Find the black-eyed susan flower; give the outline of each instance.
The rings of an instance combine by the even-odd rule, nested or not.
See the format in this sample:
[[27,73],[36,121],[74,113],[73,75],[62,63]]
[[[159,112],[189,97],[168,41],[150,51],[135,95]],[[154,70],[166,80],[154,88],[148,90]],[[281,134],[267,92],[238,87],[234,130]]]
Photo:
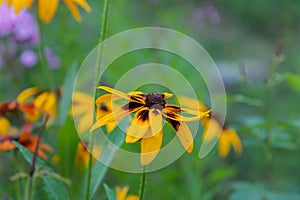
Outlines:
[[[220,134],[218,141],[219,157],[223,158],[227,157],[230,151],[231,147],[232,147],[236,155],[241,155],[242,151],[242,144],[240,139],[238,135],[234,129],[227,128],[225,125],[222,127],[218,119],[218,117],[213,114],[203,118],[201,121],[204,127],[204,129],[203,138],[204,142],[210,142]],[[192,99],[185,97],[180,97],[179,99],[181,103],[189,108],[193,109],[193,108],[197,107],[202,111],[208,110],[208,109],[202,102]]]
[[136,195],[127,195],[128,191],[129,191],[129,187],[126,186],[122,188],[118,186],[116,188],[116,196],[117,200],[137,200],[140,198]]
[[[144,165],[151,163],[158,153],[162,144],[163,129],[163,118],[171,124],[184,148],[190,153],[193,148],[193,137],[188,126],[187,126],[186,122],[199,120],[208,114],[210,111],[203,112],[182,108],[176,105],[167,103],[166,100],[174,95],[167,93],[155,93],[147,94],[140,92],[132,92],[127,94],[105,86],[100,86],[99,88],[111,93],[106,98],[107,105],[119,99],[124,99],[129,102],[117,107],[112,106],[112,111],[97,120],[90,129],[92,131],[103,125],[110,123],[119,121],[129,114],[135,113],[131,123],[126,132],[126,143],[134,143],[141,140],[141,164]],[[189,117],[181,115],[180,113],[186,113],[194,116]],[[97,99],[104,99],[102,96]]]
[[[80,166],[88,167],[89,159],[89,152],[85,145],[88,145],[86,144],[85,144],[81,141],[78,143],[76,155],[76,160],[75,160],[77,165]],[[99,158],[101,150],[101,147],[98,145],[94,145],[93,149],[93,153],[92,153],[94,157],[95,158],[95,157]],[[95,159],[94,160],[93,158],[93,162],[95,162]]]
[[93,117],[94,98],[90,95],[86,94],[82,92],[77,91],[73,93],[72,98],[73,103],[72,107],[70,111],[71,114],[76,117],[77,121],[77,129],[79,133],[82,133],[89,129],[92,124],[94,115]]
[[20,105],[31,103],[34,105],[35,109],[33,118],[30,120],[35,121],[36,121],[40,115],[41,114],[46,114],[48,115],[50,119],[52,119],[56,116],[57,108],[57,97],[55,93],[50,91],[45,91],[35,87],[31,87],[24,90],[19,94],[16,100]]
[[[38,0],[37,4],[38,8],[38,14],[40,19],[45,22],[48,23],[51,21],[55,14],[56,13],[59,2],[59,0]],[[89,5],[86,0],[62,0],[71,12],[73,16],[77,21],[81,21],[81,16],[78,9],[78,6],[89,12],[91,11],[91,7]],[[30,9],[32,5],[35,1],[33,0],[0,0],[0,4],[4,2],[7,2],[9,6],[13,5],[16,13],[19,13],[23,8]]]
[[[33,126],[31,121],[26,121],[22,127],[20,135],[11,135],[8,133],[7,135],[0,137],[0,152],[3,151],[7,151],[11,150],[16,149],[16,147],[12,141],[16,141],[32,152],[34,152],[38,141],[38,136],[32,136],[31,134]],[[50,153],[54,151],[53,150],[49,145],[42,143],[39,146],[38,152],[37,152],[40,157],[44,159],[47,159],[46,151]]]
[[[79,133],[83,133],[84,132],[90,128],[93,122],[94,117],[93,115],[94,99],[92,96],[82,92],[76,91],[75,91],[72,96],[73,100],[73,105],[70,112],[72,115],[76,117],[77,129]],[[112,111],[112,106],[118,106],[116,105],[111,105],[111,96],[112,95],[108,94],[100,97],[96,100],[96,107],[97,105],[96,114],[96,119],[99,119],[108,114]],[[112,131],[115,127],[116,126],[116,122],[111,122],[106,125],[106,128],[108,133]]]

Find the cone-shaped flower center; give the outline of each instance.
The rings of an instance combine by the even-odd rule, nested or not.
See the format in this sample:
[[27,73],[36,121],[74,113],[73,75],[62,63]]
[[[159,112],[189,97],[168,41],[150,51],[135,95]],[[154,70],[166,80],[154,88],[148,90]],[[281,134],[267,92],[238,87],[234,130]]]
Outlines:
[[146,100],[145,98],[146,105],[147,107],[152,108],[156,108],[160,110],[163,110],[161,109],[165,108],[165,103],[166,105],[165,99],[164,101],[165,95],[163,94],[154,93],[150,94],[146,94]]

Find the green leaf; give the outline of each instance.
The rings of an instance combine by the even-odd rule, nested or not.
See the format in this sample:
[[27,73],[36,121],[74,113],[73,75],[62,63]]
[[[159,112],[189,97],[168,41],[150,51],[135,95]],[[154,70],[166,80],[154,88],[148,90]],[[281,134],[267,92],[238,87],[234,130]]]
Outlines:
[[56,179],[50,177],[44,176],[43,175],[42,179],[44,183],[44,187],[43,187],[45,191],[46,191],[48,195],[48,199],[55,200],[65,200],[70,199],[67,190],[68,192],[66,185],[60,181],[59,181]]
[[300,91],[300,75],[290,73],[286,73],[286,79],[288,84],[294,89]]
[[[42,179],[44,183],[45,184],[44,189],[47,193],[49,197],[49,199],[56,199],[60,200],[60,199],[64,200],[69,198],[66,185],[60,181],[54,178],[46,176],[42,176]],[[26,161],[30,164],[32,163],[33,153],[28,150],[23,146],[14,140],[13,142],[19,150]],[[38,157],[37,158],[35,167],[36,171],[38,169],[43,169],[50,173],[54,171],[49,167],[48,167],[44,161]]]
[[103,183],[104,187],[104,188],[106,192],[106,194],[108,198],[108,200],[117,200],[116,197],[115,193],[110,189],[108,185],[104,184]]
[[[13,142],[19,150],[26,161],[30,164],[32,163],[33,155],[33,153],[31,152],[23,146],[17,142],[15,141],[13,141]],[[43,167],[44,168],[50,169],[52,168],[47,167],[45,162],[41,159],[38,156],[36,162],[35,167],[37,168],[35,169]]]
[[208,178],[209,182],[216,183],[220,182],[226,179],[228,179],[232,177],[236,174],[236,169],[233,167],[229,167],[225,168],[220,168],[216,169],[210,174]]
[[[91,179],[91,198],[93,198],[107,171],[107,166],[103,164],[99,161],[97,161],[94,167],[93,167]],[[108,135],[109,140],[119,147],[123,144],[125,138],[125,134],[120,133],[120,129],[116,128],[113,132]],[[115,152],[108,149],[101,149],[101,155],[104,154],[108,162],[109,162],[113,159]]]
[[58,119],[58,123],[59,125],[63,125],[65,122],[65,121],[70,109],[71,101],[73,89],[73,85],[75,80],[76,74],[76,69],[75,65],[73,65],[68,72],[68,74],[64,82],[62,96],[60,102]]
[[258,107],[262,106],[262,103],[260,99],[251,98],[241,94],[236,94],[238,95],[227,96],[227,101],[231,102],[235,102],[242,103],[253,106],[257,106]]

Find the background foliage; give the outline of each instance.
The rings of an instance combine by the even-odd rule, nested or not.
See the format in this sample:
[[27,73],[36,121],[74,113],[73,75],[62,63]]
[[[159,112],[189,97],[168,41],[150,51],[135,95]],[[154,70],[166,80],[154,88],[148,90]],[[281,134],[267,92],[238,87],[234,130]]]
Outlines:
[[[300,2],[294,1],[257,0],[251,1],[185,1],[181,0],[169,1],[150,0],[146,1],[130,0],[132,1],[112,1],[109,12],[107,37],[132,28],[151,26],[165,27],[179,31],[192,37],[204,46],[219,67],[226,85],[228,100],[227,124],[238,132],[243,141],[243,154],[236,158],[232,152],[225,160],[218,157],[217,147],[206,157],[200,160],[197,156],[201,141],[201,136],[197,135],[195,151],[190,155],[185,154],[170,166],[158,171],[149,173],[146,191],[146,199],[266,199],[270,200],[281,199],[293,200],[300,199],[300,175],[299,171],[300,135],[300,79],[299,34]],[[77,24],[64,6],[59,6],[59,12],[49,24],[43,24],[45,46],[51,47],[61,60],[60,68],[51,70],[49,75],[53,78],[56,87],[63,85],[68,78],[72,80],[72,66],[78,67],[89,52],[98,42],[103,3],[98,1],[89,1],[92,8],[92,13],[83,13],[83,21]],[[79,140],[71,118],[67,117],[66,121],[62,125],[58,121],[46,130],[44,141],[52,146],[61,160],[57,163],[45,161],[57,173],[71,181],[71,185],[67,186],[70,199],[80,199],[83,184],[85,177],[83,168],[74,164],[77,145]],[[202,82],[193,77],[193,70],[189,68],[185,62],[170,54],[147,51],[142,51],[129,54],[116,60],[106,73],[103,81],[108,85],[115,83],[121,75],[132,67],[142,63],[155,62],[173,66],[189,78],[198,91],[202,91],[204,86]],[[25,69],[16,64],[0,68],[0,101],[10,101],[25,88],[33,86],[48,88],[39,65],[29,69]],[[12,151],[0,153],[0,198],[5,199],[15,199],[16,189],[23,181],[11,182],[10,178],[19,171],[26,171],[28,166],[20,154]],[[138,194],[140,174],[129,174],[109,169],[103,181],[112,189],[115,185],[130,186],[130,194]],[[107,199],[102,183],[94,199]],[[42,188],[38,187],[36,194],[45,195]],[[198,96],[205,101],[209,98],[199,92]],[[56,184],[47,180],[46,184]]]

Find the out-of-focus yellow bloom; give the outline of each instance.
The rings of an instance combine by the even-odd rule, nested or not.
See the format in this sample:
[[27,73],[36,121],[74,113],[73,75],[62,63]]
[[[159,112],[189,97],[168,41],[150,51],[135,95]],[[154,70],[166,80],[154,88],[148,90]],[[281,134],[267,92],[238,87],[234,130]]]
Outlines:
[[[87,167],[89,162],[89,152],[85,146],[85,144],[84,143],[80,141],[78,144],[77,148],[76,157],[76,162],[79,166],[83,166]],[[94,157],[93,162],[95,162],[95,157],[98,158],[99,158],[101,151],[101,147],[98,145],[94,145],[93,151],[93,155]]]
[[93,97],[89,95],[82,92],[77,91],[73,93],[72,98],[73,104],[70,112],[71,112],[72,115],[76,117],[77,121],[76,121],[78,133],[82,133],[89,129],[93,122],[93,111],[94,101]]
[[[126,116],[132,113],[135,113],[131,123],[127,129],[125,143],[134,143],[141,140],[141,159],[140,159],[142,166],[147,165],[152,162],[157,155],[162,145],[163,127],[163,118],[170,123],[181,143],[188,153],[191,153],[193,149],[193,136],[186,122],[195,121],[200,119],[207,115],[211,111],[202,112],[198,110],[194,110],[186,109],[176,105],[167,103],[165,100],[173,96],[173,94],[165,93],[155,93],[147,94],[137,91],[131,92],[127,94],[117,90],[104,86],[98,87],[112,94],[101,95],[97,100],[97,103],[100,103],[100,108],[103,99],[107,99],[105,105],[108,111],[107,113],[98,119],[91,128],[91,132],[99,127],[122,120]],[[113,107],[115,106],[107,106],[118,99],[123,99],[129,101],[121,106]],[[181,115],[182,112],[193,116],[190,117]],[[110,110],[107,108],[113,108]]]
[[[21,134],[18,136],[13,135],[9,135],[9,134],[2,137],[0,137],[0,152],[3,151],[7,151],[15,149],[17,147],[13,144],[13,140],[18,142],[30,151],[34,153],[37,144],[38,138],[38,136],[31,136],[32,129],[33,127],[32,122],[28,121],[26,121],[22,127]],[[46,144],[42,143],[40,143],[38,151],[38,155],[43,159],[47,159],[47,156],[45,152],[50,152],[48,153],[54,152],[52,148]]]
[[45,114],[49,115],[49,118],[52,119],[56,116],[57,110],[57,98],[55,93],[48,91],[44,91],[39,89],[35,87],[31,87],[26,89],[19,94],[16,100],[19,104],[32,103],[34,103],[33,104],[35,108],[35,112],[33,116],[31,118],[32,121],[36,121],[39,118],[40,114]]
[[116,188],[116,196],[117,200],[137,200],[140,198],[136,195],[127,195],[129,188],[126,186],[122,188],[121,189],[118,185]]
[[[59,0],[38,0],[37,2],[38,10],[38,14],[40,19],[45,22],[48,23],[51,21],[55,14],[58,6]],[[64,3],[68,8],[76,20],[79,21],[81,20],[81,16],[78,9],[78,6],[81,7],[88,12],[92,11],[91,10],[91,7],[89,5],[86,0],[62,0]],[[7,2],[9,6],[13,5],[16,13],[19,13],[22,8],[30,9],[31,7],[34,2],[34,0],[0,0],[0,4],[4,2]]]
[[[93,122],[93,117],[94,98],[90,95],[89,95],[82,92],[76,91],[73,94],[73,103],[72,107],[71,112],[76,118],[77,128],[79,133],[82,133],[90,128]],[[96,100],[97,111],[96,112],[96,118],[99,119],[108,114],[112,111],[112,106],[116,106],[111,100],[111,96],[112,95],[108,94],[100,97]],[[115,122],[111,122],[106,125],[107,132],[110,133],[115,127],[117,123]]]
[[10,122],[4,117],[0,116],[0,135],[7,135],[8,133],[8,131],[10,127]]
[[[242,153],[242,144],[240,139],[238,135],[235,130],[231,129],[228,128],[224,126],[222,127],[219,122],[217,118],[213,115],[203,118],[201,121],[204,127],[204,129],[203,138],[204,142],[209,142],[218,137],[219,132],[220,134],[218,142],[219,155],[222,159],[223,158],[227,157],[230,151],[230,148],[233,147],[233,149],[236,155],[241,155]],[[208,109],[202,102],[192,99],[185,97],[179,97],[179,99],[180,103],[187,107],[192,109],[196,107],[197,107],[202,111],[208,110]]]
[[14,118],[14,121],[22,120],[26,119],[27,120],[33,121],[34,120],[31,120],[36,118],[36,111],[35,106],[31,103],[26,103],[22,104],[15,102],[17,101],[12,101],[10,102],[4,102],[0,103],[0,115],[7,118]]

